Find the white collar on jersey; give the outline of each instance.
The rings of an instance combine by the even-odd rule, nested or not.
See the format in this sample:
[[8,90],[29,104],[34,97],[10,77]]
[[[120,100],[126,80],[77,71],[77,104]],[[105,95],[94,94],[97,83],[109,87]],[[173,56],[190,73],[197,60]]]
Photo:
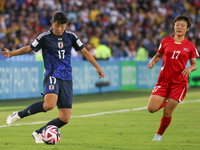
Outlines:
[[177,42],[173,42],[177,44],[183,44],[178,42]]

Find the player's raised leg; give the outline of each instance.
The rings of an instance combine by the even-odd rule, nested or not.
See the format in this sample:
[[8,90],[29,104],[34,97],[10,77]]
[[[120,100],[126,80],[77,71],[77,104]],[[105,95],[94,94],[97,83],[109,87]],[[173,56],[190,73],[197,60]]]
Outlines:
[[18,112],[13,112],[13,114],[12,114],[7,117],[6,124],[9,125],[14,122],[19,120],[20,119],[21,119],[18,114]]
[[[15,112],[11,115],[9,115],[6,121],[6,124],[9,125],[14,122],[18,120],[28,116],[33,115],[40,112],[45,112],[53,109],[56,105],[57,100],[58,96],[57,95],[53,93],[50,93],[45,95],[46,99],[45,97],[46,100],[38,102],[35,103],[31,105],[22,111],[16,112]],[[47,100],[48,98],[48,102]]]
[[159,109],[163,104],[165,102],[166,98],[156,95],[151,95],[149,99],[148,106],[148,111],[151,113],[153,113],[159,110]]
[[13,113],[13,114],[8,116],[6,122],[7,125],[9,125],[14,122],[19,120],[20,119],[21,119],[27,116],[35,114],[41,112],[46,112],[46,111],[43,107],[43,103],[44,103],[42,100],[41,102],[37,102],[31,105],[25,109],[23,110],[18,112],[18,111]]

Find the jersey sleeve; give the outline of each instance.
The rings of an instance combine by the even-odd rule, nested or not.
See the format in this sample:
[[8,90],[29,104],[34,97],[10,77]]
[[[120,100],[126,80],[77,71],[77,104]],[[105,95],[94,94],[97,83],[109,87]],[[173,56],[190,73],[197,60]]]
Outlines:
[[43,37],[42,39],[41,36],[43,34],[40,34],[33,42],[30,46],[35,52],[39,51],[43,46],[42,41],[43,41]]
[[72,45],[76,51],[82,50],[85,46],[84,45],[79,38],[78,38],[76,34],[72,32],[66,31],[66,33],[70,33],[70,37],[71,39]]
[[158,50],[159,53],[164,53],[164,39],[163,39],[160,44]]
[[199,54],[194,44],[192,44],[192,49],[190,54],[190,58],[194,58],[199,57]]

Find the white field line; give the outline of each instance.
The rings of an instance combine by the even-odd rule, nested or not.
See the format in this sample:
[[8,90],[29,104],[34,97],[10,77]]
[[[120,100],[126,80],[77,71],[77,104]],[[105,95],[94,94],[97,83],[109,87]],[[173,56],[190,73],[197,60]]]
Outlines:
[[[114,111],[104,112],[92,114],[77,116],[72,116],[69,118],[79,118],[88,117],[102,115],[108,114],[119,113],[133,111],[135,111],[147,109],[147,107],[141,107],[139,108],[129,109]],[[42,121],[40,122],[25,123],[19,124],[14,124],[7,126],[9,125],[4,125],[0,126],[0,128],[12,126],[28,125],[34,124],[38,124],[50,122],[48,121]],[[199,100],[198,100],[185,101],[181,103],[179,104],[188,103],[200,102],[200,98]]]

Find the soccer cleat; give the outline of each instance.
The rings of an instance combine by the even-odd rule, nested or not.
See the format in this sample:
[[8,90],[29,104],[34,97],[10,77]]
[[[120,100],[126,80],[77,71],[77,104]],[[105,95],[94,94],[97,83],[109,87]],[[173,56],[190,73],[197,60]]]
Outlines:
[[13,112],[13,114],[8,116],[6,122],[7,125],[9,125],[14,122],[19,120],[20,119],[21,119],[18,114],[18,112]]
[[36,143],[44,143],[42,139],[42,135],[41,134],[36,132],[35,130],[32,134],[32,136],[35,140]]
[[153,141],[161,141],[162,139],[162,135],[156,134],[155,135],[153,139]]

